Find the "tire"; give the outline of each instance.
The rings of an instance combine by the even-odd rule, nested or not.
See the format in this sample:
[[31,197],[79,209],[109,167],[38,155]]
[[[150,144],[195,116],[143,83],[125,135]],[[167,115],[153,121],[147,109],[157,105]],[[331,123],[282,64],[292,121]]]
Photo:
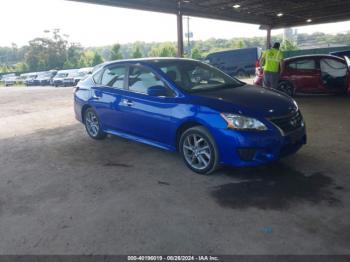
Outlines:
[[294,96],[295,92],[295,90],[293,86],[290,82],[286,81],[281,81],[283,82],[280,82],[278,86],[278,90],[292,97]]
[[199,174],[208,175],[214,172],[218,168],[219,156],[215,140],[213,139],[211,135],[204,127],[200,126],[196,126],[186,130],[181,136],[179,144],[179,150],[186,165],[194,172]]
[[84,122],[85,128],[87,132],[90,137],[96,140],[102,140],[102,139],[106,138],[107,134],[102,130],[100,121],[96,113],[92,108],[88,108],[84,113]]

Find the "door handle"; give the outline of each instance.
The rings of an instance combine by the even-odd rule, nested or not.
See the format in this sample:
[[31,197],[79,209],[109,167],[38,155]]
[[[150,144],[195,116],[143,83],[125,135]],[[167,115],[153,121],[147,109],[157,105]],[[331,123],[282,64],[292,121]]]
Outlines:
[[125,106],[129,106],[129,107],[133,106],[133,102],[132,101],[127,99],[123,99],[122,102]]

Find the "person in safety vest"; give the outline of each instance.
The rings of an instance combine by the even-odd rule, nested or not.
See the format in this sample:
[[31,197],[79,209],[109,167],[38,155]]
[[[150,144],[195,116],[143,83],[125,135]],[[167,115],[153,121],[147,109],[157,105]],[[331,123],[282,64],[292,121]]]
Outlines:
[[264,71],[263,82],[263,86],[266,87],[276,89],[278,88],[278,86],[280,75],[280,71],[282,67],[283,55],[281,51],[280,50],[280,42],[279,44],[278,42],[274,44],[273,48],[266,50],[263,54],[261,58],[260,63],[263,67]]

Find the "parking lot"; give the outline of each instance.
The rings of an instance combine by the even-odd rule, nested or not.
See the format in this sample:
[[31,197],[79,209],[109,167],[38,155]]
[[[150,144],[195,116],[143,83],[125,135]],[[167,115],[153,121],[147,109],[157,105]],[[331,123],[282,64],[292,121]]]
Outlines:
[[268,167],[245,169],[223,169],[210,176],[202,176],[192,173],[183,163],[178,155],[116,137],[111,137],[103,141],[94,141],[87,136],[83,126],[74,120],[72,88],[33,87],[26,88],[0,88],[0,239],[0,253],[5,254],[235,254],[350,254],[350,134],[350,98],[337,96],[309,96],[296,98],[307,122],[309,144],[297,154]]

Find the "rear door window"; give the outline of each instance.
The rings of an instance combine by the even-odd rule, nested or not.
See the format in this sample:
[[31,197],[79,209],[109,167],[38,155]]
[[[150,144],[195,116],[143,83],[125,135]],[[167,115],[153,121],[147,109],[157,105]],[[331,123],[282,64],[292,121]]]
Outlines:
[[101,83],[103,86],[107,86],[118,89],[123,89],[125,80],[126,68],[125,66],[119,66],[121,65],[117,66],[114,66],[106,68],[103,73]]
[[295,70],[313,70],[317,69],[316,65],[316,61],[313,59],[302,59],[304,60],[300,60],[294,61],[289,63],[288,67]]
[[174,94],[170,88],[152,72],[146,68],[139,66],[133,66],[131,67],[130,67],[128,84],[129,82],[129,90],[136,93],[144,94],[148,95],[148,89],[151,87],[160,86],[165,87],[168,91],[168,95],[169,97],[174,95]]

